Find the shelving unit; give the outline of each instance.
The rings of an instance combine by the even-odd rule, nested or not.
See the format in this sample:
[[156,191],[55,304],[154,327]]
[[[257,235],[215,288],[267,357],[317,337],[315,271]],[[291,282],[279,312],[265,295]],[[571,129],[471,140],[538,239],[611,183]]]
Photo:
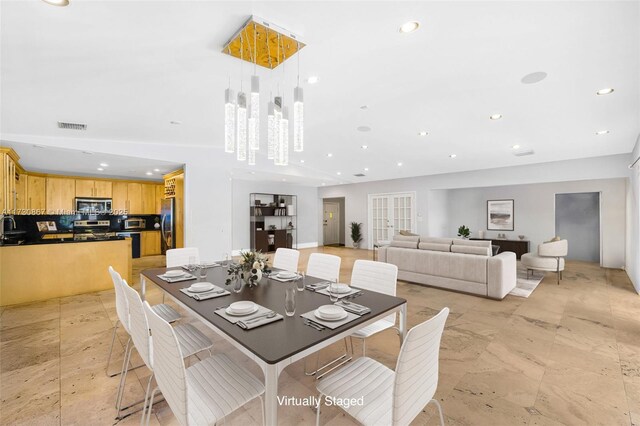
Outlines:
[[297,248],[297,196],[293,195],[257,193],[250,193],[250,244],[252,250],[259,250],[264,253],[273,252],[279,248]]

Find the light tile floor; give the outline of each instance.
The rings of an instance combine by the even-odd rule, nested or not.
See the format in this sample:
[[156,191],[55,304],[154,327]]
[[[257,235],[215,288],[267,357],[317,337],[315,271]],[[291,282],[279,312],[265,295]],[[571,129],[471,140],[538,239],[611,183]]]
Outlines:
[[[560,286],[551,273],[528,299],[509,296],[501,302],[402,282],[398,283],[398,295],[409,300],[409,327],[428,319],[445,305],[452,309],[441,344],[440,379],[436,396],[442,403],[448,425],[573,425],[577,424],[640,425],[640,300],[623,271],[606,269],[587,263],[569,262]],[[111,331],[116,318],[113,291],[107,291],[6,308],[0,310],[0,424],[81,425],[139,424],[139,413],[119,422],[115,420],[114,398],[119,377],[107,378],[104,369]],[[280,395],[305,397],[316,394],[313,380],[303,374],[303,362],[297,362],[281,374]],[[369,339],[367,346],[368,355],[394,368],[399,346],[397,336],[391,330]],[[348,281],[353,263],[357,258],[371,258],[371,252],[346,248],[323,248],[302,250],[301,266],[311,252],[324,251],[343,257],[341,280]],[[312,424],[316,415],[307,407],[281,407],[278,412],[283,425]],[[212,337],[217,351],[230,353],[261,378],[256,365],[203,325],[194,320],[186,319]],[[260,404],[256,401],[237,411],[225,421],[230,425],[261,424]],[[130,374],[124,399],[131,402],[141,399],[149,372],[142,368]],[[328,425],[348,425],[356,423],[339,409],[324,407],[321,422]],[[165,402],[156,405],[151,423],[165,425],[177,423]],[[163,262],[162,256],[136,260],[134,274],[136,282],[140,270]],[[438,423],[432,406],[428,406],[414,423],[434,425]],[[111,370],[120,368],[125,337],[121,331]],[[151,287],[148,297],[154,304],[161,301],[161,291]],[[341,345],[322,351],[323,360],[339,352]],[[532,414],[526,409],[532,407],[540,413]]]

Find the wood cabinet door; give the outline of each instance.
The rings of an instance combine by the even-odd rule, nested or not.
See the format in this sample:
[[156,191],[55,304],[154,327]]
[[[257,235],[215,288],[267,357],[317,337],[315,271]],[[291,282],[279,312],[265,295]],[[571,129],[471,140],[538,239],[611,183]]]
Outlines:
[[113,183],[109,181],[101,180],[95,180],[94,183],[94,197],[105,198],[112,198],[112,192],[113,194],[112,187]]
[[75,184],[76,191],[75,193],[75,197],[81,197],[79,198],[86,197],[95,197],[95,191],[94,187],[95,181],[91,180],[81,179],[76,179]]
[[120,212],[126,211],[128,207],[128,184],[125,182],[112,182],[112,210],[116,210]]
[[46,180],[46,209],[49,214],[70,214],[70,212],[74,210],[75,186],[75,179],[63,178],[56,178],[48,177]]
[[138,183],[128,183],[127,188],[128,210],[129,214],[143,214],[142,195],[142,184]]
[[157,207],[156,198],[156,184],[141,184],[141,193],[142,211],[139,213],[148,214],[156,214],[156,205]]
[[156,196],[155,194],[156,201],[155,212],[152,214],[161,214],[161,208],[162,201],[164,198],[164,184],[159,184],[161,185],[156,185]]
[[46,178],[44,177],[27,175],[26,178],[26,209],[35,209],[42,210],[46,209]]
[[19,179],[16,183],[16,190],[17,196],[16,203],[17,201],[16,208],[19,209],[26,209],[28,205],[27,194],[27,174],[20,174]]
[[160,235],[160,231],[145,231],[141,233],[141,256],[148,256],[157,255],[161,254]]

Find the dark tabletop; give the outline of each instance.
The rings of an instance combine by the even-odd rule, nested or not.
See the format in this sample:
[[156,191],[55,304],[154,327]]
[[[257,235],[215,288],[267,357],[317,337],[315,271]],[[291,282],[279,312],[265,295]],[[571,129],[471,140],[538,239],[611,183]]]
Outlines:
[[[294,317],[286,317],[284,308],[285,290],[288,286],[295,286],[295,282],[284,283],[266,278],[262,279],[258,286],[250,288],[245,285],[240,293],[233,293],[232,285],[224,286],[227,274],[225,267],[208,268],[207,281],[229,290],[232,294],[203,301],[197,301],[178,290],[189,286],[197,280],[168,283],[157,277],[167,270],[181,268],[159,268],[143,270],[142,274],[148,279],[221,330],[267,363],[274,364],[361,323],[368,321],[372,317],[387,312],[405,303],[405,299],[394,297],[363,289],[363,294],[355,299],[356,303],[369,307],[372,312],[333,330],[326,328],[322,332],[304,324],[300,315],[330,303],[329,297],[306,290],[300,292],[296,291],[296,312]],[[278,321],[249,330],[245,330],[218,315],[214,311],[219,308],[241,300],[249,300],[284,315],[284,320]],[[306,283],[320,282],[318,278],[306,277]]]

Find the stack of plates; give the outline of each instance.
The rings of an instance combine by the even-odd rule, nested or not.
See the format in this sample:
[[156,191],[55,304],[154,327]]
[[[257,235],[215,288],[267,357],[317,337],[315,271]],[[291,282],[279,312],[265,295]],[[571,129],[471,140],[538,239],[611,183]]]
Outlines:
[[334,293],[342,294],[350,292],[351,290],[350,286],[346,284],[332,284],[330,287],[330,291]]
[[244,316],[252,314],[258,310],[258,306],[254,302],[248,301],[240,301],[238,302],[233,302],[230,306],[226,308],[225,312],[230,315],[237,316]]
[[338,321],[343,319],[347,317],[347,312],[341,307],[334,305],[323,305],[318,308],[314,311],[314,315],[318,318],[322,320],[329,321]]
[[296,278],[298,273],[286,271],[280,271],[276,276],[277,278],[282,279],[289,279]]
[[193,293],[200,293],[209,291],[214,289],[215,287],[212,283],[206,282],[200,282],[198,283],[194,283],[186,290]]
[[183,276],[185,273],[184,271],[180,270],[170,270],[165,272],[164,276],[170,278],[175,278]]

